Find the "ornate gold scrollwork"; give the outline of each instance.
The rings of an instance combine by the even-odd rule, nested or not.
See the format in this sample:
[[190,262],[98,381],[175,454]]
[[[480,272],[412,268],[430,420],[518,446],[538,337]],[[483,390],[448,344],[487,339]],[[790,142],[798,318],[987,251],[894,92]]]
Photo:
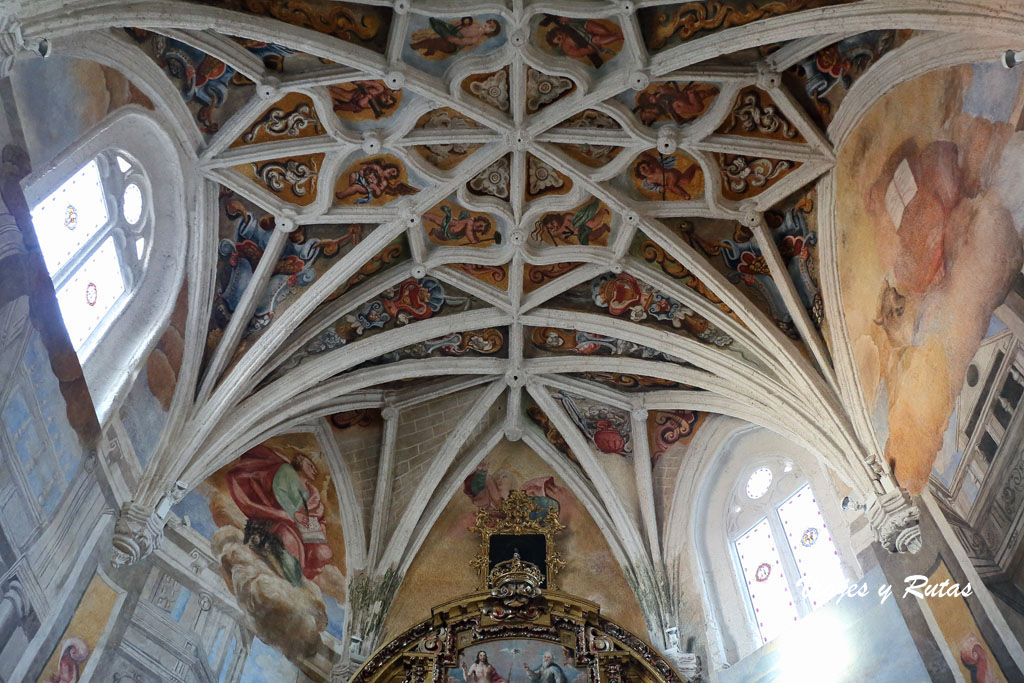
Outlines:
[[489,554],[491,537],[498,534],[517,535],[543,535],[545,539],[547,579],[547,589],[552,590],[556,588],[554,579],[558,571],[565,567],[565,562],[555,545],[555,536],[567,528],[559,520],[557,506],[543,509],[521,490],[511,491],[498,508],[483,508],[477,511],[475,524],[468,529],[481,535],[481,541],[478,553],[470,563],[480,574],[481,590],[489,587]]

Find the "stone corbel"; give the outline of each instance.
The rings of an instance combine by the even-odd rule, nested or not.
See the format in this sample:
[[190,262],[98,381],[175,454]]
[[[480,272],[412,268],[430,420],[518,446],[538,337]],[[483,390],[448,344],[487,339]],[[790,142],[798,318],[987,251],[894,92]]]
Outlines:
[[700,683],[702,680],[702,664],[699,656],[692,653],[683,653],[677,649],[675,652],[671,651],[665,653],[675,669],[688,683]]
[[115,524],[112,542],[114,548],[111,560],[112,567],[117,568],[133,564],[148,556],[160,547],[164,534],[167,517],[172,507],[184,497],[188,486],[179,480],[160,500],[154,509],[150,509],[133,501],[126,502],[122,506],[120,514]]
[[875,539],[890,553],[916,553],[922,548],[922,539],[919,524],[920,512],[908,493],[900,488],[879,494],[868,502],[866,513]]
[[115,568],[131,565],[146,557],[159,548],[163,538],[164,520],[159,517],[155,510],[151,510],[132,501],[123,503],[118,519],[115,524],[112,542],[114,547],[111,564]]
[[665,630],[665,636],[668,647],[663,653],[678,673],[684,677],[689,683],[699,683],[702,679],[702,663],[700,657],[696,654],[684,652],[681,647],[678,627],[670,627]]
[[41,57],[46,57],[49,53],[49,45],[47,39],[40,39],[27,44],[22,34],[20,22],[12,15],[0,8],[0,79],[8,76],[15,62],[24,54],[31,53]]

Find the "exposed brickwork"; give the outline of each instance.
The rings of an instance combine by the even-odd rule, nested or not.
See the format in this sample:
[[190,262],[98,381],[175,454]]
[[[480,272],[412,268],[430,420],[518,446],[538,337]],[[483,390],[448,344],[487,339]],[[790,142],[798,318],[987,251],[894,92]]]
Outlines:
[[488,409],[482,418],[477,424],[469,437],[464,443],[442,480],[447,481],[458,467],[467,451],[474,449],[480,436],[487,430],[497,423],[503,422],[506,416],[506,395],[502,394]]
[[652,486],[654,493],[654,502],[657,525],[659,532],[665,528],[665,519],[668,513],[674,495],[677,476],[688,447],[686,443],[677,443],[669,447],[660,457],[654,467],[652,474]]
[[369,424],[351,426],[342,430],[332,429],[339,449],[349,471],[355,495],[362,511],[365,534],[368,539],[372,522],[373,503],[375,492],[380,450],[382,442],[383,428],[383,421],[378,411],[371,411]]
[[432,461],[458,423],[480,398],[484,388],[477,387],[419,404],[399,411],[391,500],[387,521],[388,537],[395,529],[414,490],[422,485],[434,487],[437,483],[422,481]]

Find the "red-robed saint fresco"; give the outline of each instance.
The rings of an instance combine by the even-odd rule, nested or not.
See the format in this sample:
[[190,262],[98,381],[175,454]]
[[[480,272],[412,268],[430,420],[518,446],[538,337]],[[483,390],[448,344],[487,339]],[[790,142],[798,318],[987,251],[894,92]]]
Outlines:
[[327,543],[324,525],[325,508],[319,492],[314,483],[318,471],[310,457],[301,454],[291,461],[267,446],[256,446],[241,456],[237,464],[227,472],[227,482],[232,499],[247,519],[245,541],[260,551],[274,555],[279,562],[284,577],[294,585],[301,586],[303,577],[312,581],[332,559],[332,552]]

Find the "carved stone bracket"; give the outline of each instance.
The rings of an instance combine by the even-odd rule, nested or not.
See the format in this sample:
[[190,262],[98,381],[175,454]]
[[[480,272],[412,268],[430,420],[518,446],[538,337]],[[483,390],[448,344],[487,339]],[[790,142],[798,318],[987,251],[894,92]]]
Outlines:
[[897,489],[877,496],[869,503],[867,513],[875,539],[889,552],[903,552],[916,553],[922,548],[922,540],[919,524],[920,512],[917,506],[913,504],[909,494],[902,490]]
[[25,53],[31,53],[44,58],[49,52],[49,47],[47,39],[40,39],[27,43],[23,37],[20,22],[14,17],[12,9],[0,6],[0,78],[6,77],[10,72],[18,58]]
[[700,658],[697,654],[683,652],[677,648],[673,648],[664,653],[679,674],[683,676],[689,683],[700,683],[702,680],[702,663]]
[[130,501],[123,504],[120,514],[115,524],[112,542],[114,547],[111,564],[116,568],[136,563],[158,549],[163,538],[164,520],[156,512]]

